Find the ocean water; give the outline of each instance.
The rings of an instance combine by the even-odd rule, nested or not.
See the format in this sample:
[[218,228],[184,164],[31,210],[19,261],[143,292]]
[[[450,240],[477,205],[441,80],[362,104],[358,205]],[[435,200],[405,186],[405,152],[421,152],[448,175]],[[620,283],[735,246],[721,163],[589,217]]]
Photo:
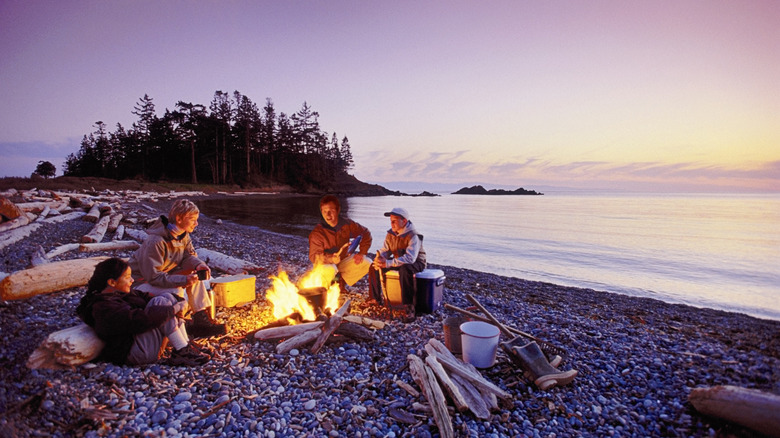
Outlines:
[[[382,213],[398,206],[406,208],[419,232],[423,234],[429,262],[538,281],[658,299],[663,301],[744,313],[761,318],[780,320],[780,195],[714,195],[586,194],[549,193],[542,196],[444,195],[437,197],[361,197],[342,200],[345,214],[370,229],[374,238],[373,250],[380,249],[390,221]],[[197,201],[204,214],[282,233],[306,236],[318,219],[318,197],[257,196]]]

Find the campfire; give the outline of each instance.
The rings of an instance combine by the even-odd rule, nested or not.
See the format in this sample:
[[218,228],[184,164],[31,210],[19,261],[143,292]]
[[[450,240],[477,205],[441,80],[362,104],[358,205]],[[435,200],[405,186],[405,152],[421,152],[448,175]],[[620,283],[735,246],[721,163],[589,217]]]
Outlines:
[[287,324],[294,324],[301,321],[316,321],[320,315],[330,315],[339,308],[340,291],[338,284],[333,282],[336,272],[334,266],[318,264],[300,278],[296,284],[291,281],[287,272],[282,271],[276,276],[271,277],[272,282],[271,286],[266,292],[266,299],[273,305],[273,316],[278,321],[287,320]]

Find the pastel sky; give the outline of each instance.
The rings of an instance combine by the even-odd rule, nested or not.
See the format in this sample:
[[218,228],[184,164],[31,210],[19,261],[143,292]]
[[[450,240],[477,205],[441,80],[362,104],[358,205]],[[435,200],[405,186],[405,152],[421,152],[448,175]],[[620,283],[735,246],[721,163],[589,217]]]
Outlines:
[[306,100],[319,115],[321,130],[349,137],[355,160],[354,174],[363,181],[422,190],[437,184],[635,190],[780,192],[780,2],[774,0],[530,1],[171,1],[72,1],[2,0],[0,9],[0,176],[29,176],[42,159],[60,166],[99,119],[113,131],[119,123],[129,128],[137,118],[130,112],[141,96],[149,94],[161,114],[180,100],[208,104],[217,90],[242,92],[261,106],[271,97],[278,111],[294,114]]

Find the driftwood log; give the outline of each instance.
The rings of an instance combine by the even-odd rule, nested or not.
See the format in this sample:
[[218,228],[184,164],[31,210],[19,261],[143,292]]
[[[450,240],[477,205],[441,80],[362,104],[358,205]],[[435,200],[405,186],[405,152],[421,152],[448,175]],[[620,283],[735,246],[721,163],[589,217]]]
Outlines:
[[123,214],[119,213],[115,213],[110,216],[109,224],[107,229],[112,232],[116,231],[123,217]]
[[11,220],[4,222],[0,225],[0,233],[6,232],[14,229],[19,228],[30,223],[31,221],[29,217],[25,214],[21,214],[21,215]]
[[80,365],[97,357],[105,346],[104,342],[98,338],[93,329],[82,322],[81,324],[52,333],[33,351],[26,364],[28,368],[33,369],[46,368],[55,369]]
[[37,222],[27,225],[4,232],[0,234],[0,250],[15,243],[27,237],[41,227],[41,224]]
[[79,219],[83,217],[86,213],[82,211],[74,211],[69,213],[68,213],[57,216],[52,216],[45,219],[44,222],[53,223],[63,222],[63,221]]
[[14,203],[9,200],[4,196],[0,196],[0,216],[4,217],[5,219],[10,220],[17,218],[23,214],[22,210]]
[[131,228],[126,228],[125,233],[133,239],[141,243],[148,237],[148,235],[145,231]]
[[298,335],[301,333],[315,329],[319,329],[325,323],[322,321],[313,322],[277,327],[275,327],[259,330],[254,334],[254,338],[258,340],[270,340],[287,338]]
[[122,237],[123,239],[125,229],[124,225],[119,224],[121,225],[118,225],[112,238],[113,241],[122,240]]
[[319,352],[325,342],[336,330],[342,322],[344,315],[348,312],[351,301],[349,298],[331,317],[329,317],[322,328],[321,332],[310,349],[311,353],[315,354]]
[[219,252],[202,248],[198,248],[196,251],[198,258],[205,262],[209,267],[217,269],[228,274],[257,274],[264,269],[253,263],[232,257]]
[[780,437],[780,396],[758,390],[734,386],[725,385],[705,388],[699,388],[693,389],[689,396],[689,401],[701,413],[734,422],[771,437]]
[[88,222],[97,223],[101,216],[99,204],[94,203],[89,210],[87,214],[81,219]]
[[80,252],[112,251],[129,250],[134,250],[140,247],[139,243],[133,240],[117,240],[115,241],[96,243],[81,243],[78,248]]
[[45,294],[85,285],[91,276],[96,265],[109,257],[95,257],[54,262],[12,273],[0,281],[0,298],[4,300],[14,300],[23,299],[38,295]]
[[426,366],[420,357],[411,354],[406,357],[409,363],[409,369],[413,379],[421,389],[423,394],[433,410],[432,415],[442,437],[454,437],[454,430],[451,418],[448,411],[445,397],[440,387],[437,382],[436,377],[432,370]]
[[67,252],[78,250],[81,244],[77,243],[69,243],[71,244],[66,244],[59,246],[48,252],[45,256],[48,260],[59,255],[63,254]]
[[108,228],[109,223],[111,218],[108,216],[104,216],[98,220],[95,226],[91,229],[89,233],[81,237],[81,243],[97,243],[102,241]]

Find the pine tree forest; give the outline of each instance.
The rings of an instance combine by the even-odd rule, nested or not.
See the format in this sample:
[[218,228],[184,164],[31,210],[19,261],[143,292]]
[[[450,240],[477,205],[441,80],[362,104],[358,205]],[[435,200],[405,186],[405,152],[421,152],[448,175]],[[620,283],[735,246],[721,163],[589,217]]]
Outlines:
[[328,189],[336,176],[346,173],[354,165],[348,139],[320,130],[318,115],[305,101],[300,110],[290,116],[276,110],[271,99],[266,99],[265,106],[260,108],[247,96],[236,91],[231,95],[217,90],[208,106],[179,101],[173,110],[166,109],[162,117],[157,117],[152,97],[143,95],[131,112],[139,118],[128,130],[119,123],[111,133],[102,121],[95,122],[94,131],[83,137],[79,151],[67,156],[63,170],[65,175],[102,177],[118,179],[140,179],[152,181],[175,181],[212,184],[238,184],[244,186],[255,186],[270,181],[280,182],[301,189]]

